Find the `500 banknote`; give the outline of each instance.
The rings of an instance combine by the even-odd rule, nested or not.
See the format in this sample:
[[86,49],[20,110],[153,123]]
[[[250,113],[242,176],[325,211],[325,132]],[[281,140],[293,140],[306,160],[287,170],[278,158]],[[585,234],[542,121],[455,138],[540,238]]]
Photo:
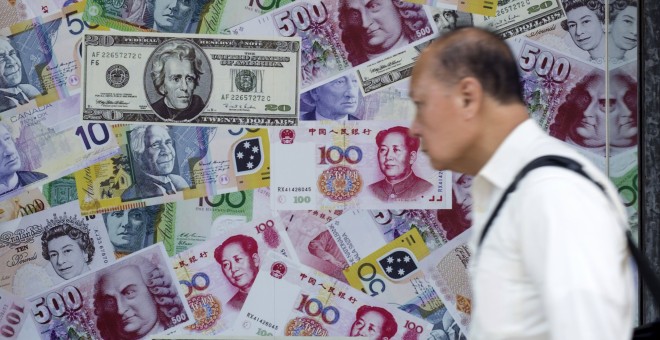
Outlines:
[[450,208],[451,191],[450,172],[433,170],[428,159],[419,149],[419,138],[409,136],[409,130],[406,126],[391,122],[347,122],[346,124],[332,123],[307,129],[277,129],[273,131],[273,178],[271,182],[272,207],[279,210],[332,210],[397,208],[433,209]]
[[162,244],[157,244],[125,257],[115,263],[28,298],[28,304],[41,338],[45,340],[54,339],[138,339],[145,338],[149,335],[162,333],[171,334],[176,330],[190,323],[192,319],[190,309],[183,296]]
[[127,209],[134,207],[160,204],[178,200],[217,195],[223,193],[268,186],[270,182],[270,147],[267,129],[227,129],[208,127],[148,125],[115,125],[113,130],[121,146],[120,154],[79,171],[75,174],[78,197],[83,214],[87,215]]
[[76,108],[79,104],[79,94],[35,109],[25,110],[12,109],[0,115],[0,134],[5,142],[3,146],[4,159],[3,163],[9,178],[8,185],[0,189],[0,200],[9,199],[28,189],[71,173],[109,157],[119,152],[116,140],[105,124],[93,123],[81,123]]
[[83,50],[85,64],[83,72],[83,120],[100,121],[145,122],[179,124],[282,126],[297,125],[299,68],[300,62],[300,41],[294,38],[241,38],[212,35],[194,35],[147,33],[113,33],[108,34],[92,33],[85,35]]

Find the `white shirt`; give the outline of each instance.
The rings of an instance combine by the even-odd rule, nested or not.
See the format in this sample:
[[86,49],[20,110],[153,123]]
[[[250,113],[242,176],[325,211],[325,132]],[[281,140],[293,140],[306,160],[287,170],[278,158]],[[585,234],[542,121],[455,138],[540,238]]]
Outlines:
[[[472,188],[473,200],[473,232],[470,246],[474,255],[470,265],[473,289],[473,308],[470,340],[566,340],[571,339],[588,340],[631,339],[633,325],[633,304],[635,291],[625,233],[627,226],[625,209],[621,203],[616,190],[605,175],[576,151],[558,140],[546,135],[531,119],[516,127],[474,179]],[[499,213],[480,248],[476,248],[484,226],[501,195],[522,167],[535,158],[548,154],[560,155],[579,161],[589,176],[606,187],[609,198],[593,183],[571,170],[551,166],[535,169],[521,180],[516,191],[511,193]]]

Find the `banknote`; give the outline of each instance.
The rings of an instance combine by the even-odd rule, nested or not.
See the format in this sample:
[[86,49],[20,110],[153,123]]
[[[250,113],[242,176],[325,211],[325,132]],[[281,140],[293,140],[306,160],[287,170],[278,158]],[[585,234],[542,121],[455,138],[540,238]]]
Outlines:
[[68,6],[77,2],[82,2],[85,0],[6,0],[2,0],[0,3],[0,28],[2,28],[13,25],[22,21],[45,15],[59,11],[63,7]]
[[294,336],[366,336],[372,339],[428,339],[433,325],[423,320],[410,315],[322,273],[292,261],[274,252],[270,252],[259,268],[259,273],[234,325],[231,335]]
[[[385,83],[382,79],[378,80],[379,84],[371,83],[373,87],[369,88],[369,93],[365,94],[365,82],[361,79],[360,70],[350,70],[334,80],[314,87],[301,94],[300,99],[300,117],[301,125],[310,122],[315,126],[317,121],[352,120],[401,120],[412,121],[415,113],[415,106],[408,96],[410,82],[408,77],[392,78],[392,82]],[[399,72],[395,70],[391,72]]]
[[462,12],[466,12],[483,15],[484,16],[496,16],[499,2],[505,2],[502,0],[432,0],[404,0],[404,1],[423,5],[427,5],[452,10],[457,10]]
[[50,208],[49,202],[38,188],[25,191],[18,195],[6,200],[0,202],[0,222],[6,222],[25,216],[45,210]]
[[53,181],[47,183],[42,186],[42,192],[48,203],[52,206],[56,206],[70,202],[78,199],[76,188],[75,174],[71,174],[59,178]]
[[162,244],[156,244],[126,257],[116,262],[28,298],[29,309],[37,326],[41,339],[141,339],[153,334],[165,333],[170,334],[191,322],[192,314],[188,305],[183,297],[183,291],[176,282],[176,278]]
[[451,181],[450,172],[432,170],[427,157],[419,151],[419,138],[409,136],[408,122],[353,122],[347,121],[343,124],[334,123],[307,129],[301,128],[294,129],[282,128],[273,130],[273,177],[271,183],[272,206],[279,210],[333,210],[398,208],[437,209],[450,207]]
[[474,26],[485,28],[499,35],[504,39],[508,39],[528,32],[550,23],[557,21],[565,17],[562,7],[559,0],[511,0],[497,7],[495,15],[491,16],[473,15]]
[[638,238],[639,224],[639,181],[638,150],[634,147],[630,147],[627,151],[620,153],[608,158],[609,172],[610,178],[617,188],[621,200],[625,207],[627,212],[629,225],[634,238]]
[[[25,321],[29,318],[29,314],[26,311],[26,302],[24,298],[15,295],[4,289],[0,288],[0,334],[3,339],[13,340],[14,339],[19,339],[24,324],[29,324],[31,320]],[[25,337],[20,338],[25,340]]]
[[[23,111],[37,109],[49,103],[71,96],[80,91],[81,81],[82,56],[80,51],[81,33],[90,29],[101,30],[98,26],[81,20],[84,2],[73,4],[55,12],[29,20],[22,21],[10,26],[0,29],[0,48],[11,56],[11,63],[7,63],[7,84],[0,97],[0,112],[19,107]],[[77,111],[69,109],[72,114]]]
[[[285,340],[290,339],[290,337],[280,336],[274,336],[266,338],[262,336],[257,336],[251,337],[247,336],[201,336],[197,335],[185,336],[158,336],[150,338],[153,340]],[[368,339],[367,337],[324,337],[323,340],[353,340]],[[296,340],[318,340],[318,337],[306,337],[296,337]]]
[[184,330],[189,334],[199,334],[212,335],[228,331],[231,327],[253,286],[254,281],[268,251],[273,251],[286,255],[288,251],[279,232],[281,221],[275,216],[263,216],[260,220],[255,219],[239,227],[232,228],[220,235],[171,257],[171,261],[180,284],[185,292],[185,296],[192,310],[195,322]]
[[430,252],[417,229],[412,229],[406,233],[370,254],[348,268],[344,272],[351,286],[364,292],[389,305],[430,322],[433,326],[430,339],[460,339],[460,332],[455,331],[459,328],[440,297],[438,292],[433,288],[420,267],[420,261],[428,256]]
[[376,7],[362,1],[322,0],[298,0],[293,3],[231,28],[231,34],[246,36],[255,36],[300,37],[302,41],[302,60],[301,65],[302,89],[305,90],[315,84],[331,78],[348,69],[399,51],[410,45],[431,39],[438,31],[427,9],[420,5],[399,1],[380,1]]
[[4,155],[3,166],[7,169],[10,179],[7,185],[0,185],[0,200],[5,200],[43,183],[71,173],[118,153],[119,149],[115,138],[109,131],[105,124],[95,123],[82,123],[76,110],[70,108],[79,106],[79,94],[35,109],[23,110],[13,109],[0,114],[0,134],[5,142],[1,146]]
[[453,316],[461,331],[466,332],[470,324],[471,316],[471,306],[472,298],[470,282],[467,268],[471,253],[467,245],[470,239],[472,230],[467,230],[449,242],[433,254],[420,261],[419,265],[420,269],[426,274],[427,279],[441,298],[448,310]]
[[228,34],[230,28],[241,23],[262,15],[270,11],[277,9],[295,1],[296,0],[250,0],[238,1],[212,0],[212,1],[200,21],[197,32],[204,34]]
[[267,129],[231,129],[208,127],[145,125],[116,125],[111,129],[118,139],[121,150],[120,154],[74,173],[81,210],[84,215],[102,213],[170,202],[268,186],[270,181],[270,147]]
[[[181,124],[282,126],[297,125],[299,68],[300,60],[300,41],[296,38],[246,38],[212,35],[197,35],[113,32],[105,34],[93,32],[85,35],[83,54],[85,61],[83,73],[82,104],[83,120],[132,123],[136,122],[173,123]],[[105,81],[93,81],[100,74],[104,75]]]
[[19,296],[29,296],[50,288],[64,281],[70,280],[92,270],[106,266],[116,260],[102,219],[93,216],[85,217],[80,216],[80,211],[76,201],[56,207],[18,219],[3,223],[0,232],[0,267],[3,273],[0,279],[0,287],[8,290]]
[[333,235],[326,224],[332,221],[343,213],[343,210],[327,211],[319,211],[315,210],[309,211],[293,210],[295,211],[279,211],[284,229],[280,232],[287,235],[292,244],[291,249],[297,256],[301,263],[312,268],[341,281],[346,282],[343,270],[349,266],[349,249],[340,249],[337,240],[341,238],[341,235]]

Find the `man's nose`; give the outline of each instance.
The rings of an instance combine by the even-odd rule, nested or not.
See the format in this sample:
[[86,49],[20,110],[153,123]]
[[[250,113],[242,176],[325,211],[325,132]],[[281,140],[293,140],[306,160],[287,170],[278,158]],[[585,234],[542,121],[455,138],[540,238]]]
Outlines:
[[361,16],[362,26],[363,28],[367,28],[371,25],[373,21],[371,16],[367,11],[363,10],[361,12]]
[[117,305],[117,312],[121,315],[122,315],[127,312],[129,308],[129,304],[124,301],[122,298],[118,299],[116,303]]
[[184,91],[186,91],[189,87],[189,85],[187,81],[186,80],[182,80],[184,81],[181,81],[179,88]]

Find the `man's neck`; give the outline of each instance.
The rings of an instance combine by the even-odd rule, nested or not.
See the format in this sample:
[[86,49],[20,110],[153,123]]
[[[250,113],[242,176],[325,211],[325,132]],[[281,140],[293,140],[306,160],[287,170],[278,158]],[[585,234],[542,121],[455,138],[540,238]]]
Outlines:
[[316,115],[316,120],[322,120],[327,119],[337,121],[341,121],[348,120],[348,114],[341,116],[337,115],[333,115],[332,113],[325,110],[320,110],[317,106]]
[[410,169],[408,173],[406,175],[399,179],[395,179],[393,180],[386,178],[387,182],[391,184],[391,185],[395,185],[404,181],[408,179],[412,174],[412,169]]
[[17,172],[15,172],[10,175],[0,177],[0,193],[8,192],[9,191],[13,189],[18,185],[19,181],[19,179],[16,173]]
[[20,93],[23,91],[19,88],[18,84],[17,86],[6,88],[0,88],[0,91],[6,92],[14,94]]
[[155,175],[149,174],[145,172],[145,175],[161,183],[166,183],[171,182],[171,181],[168,175]]

